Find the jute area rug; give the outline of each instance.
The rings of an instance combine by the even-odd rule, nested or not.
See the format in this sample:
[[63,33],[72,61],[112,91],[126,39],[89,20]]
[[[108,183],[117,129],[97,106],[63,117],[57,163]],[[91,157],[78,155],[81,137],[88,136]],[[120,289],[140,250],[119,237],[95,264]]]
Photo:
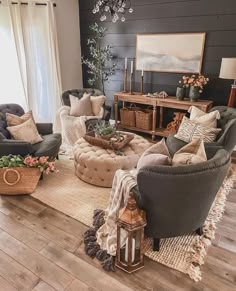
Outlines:
[[[94,209],[105,209],[108,204],[110,189],[96,187],[88,184],[78,179],[74,173],[74,162],[64,157],[57,163],[57,167],[61,171],[57,174],[46,175],[43,181],[40,181],[35,193],[32,196],[46,204],[58,210],[88,226],[92,226],[92,218]],[[225,205],[226,198],[232,189],[235,179],[236,181],[235,169],[232,169],[229,175],[224,182],[220,190],[210,211],[204,226],[204,235],[200,237],[196,233],[188,234],[184,236],[166,239],[161,239],[161,247],[159,252],[152,252],[152,239],[146,239],[145,244],[145,255],[155,261],[189,275],[195,281],[201,280],[201,272],[200,267],[204,262],[208,246],[211,245],[211,241],[214,237],[217,222],[219,222],[223,214]]]

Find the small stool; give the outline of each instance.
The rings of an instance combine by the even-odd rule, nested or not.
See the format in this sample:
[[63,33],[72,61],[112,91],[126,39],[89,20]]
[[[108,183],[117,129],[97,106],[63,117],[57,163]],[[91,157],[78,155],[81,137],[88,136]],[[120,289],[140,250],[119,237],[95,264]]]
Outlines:
[[106,149],[96,146],[91,145],[82,138],[79,139],[74,146],[75,172],[78,178],[90,184],[103,187],[112,187],[112,183],[115,172],[119,169],[126,170],[130,170],[135,168],[139,159],[142,154],[152,144],[142,137],[134,134],[134,139],[124,148],[122,150],[123,156],[116,155],[113,150]]

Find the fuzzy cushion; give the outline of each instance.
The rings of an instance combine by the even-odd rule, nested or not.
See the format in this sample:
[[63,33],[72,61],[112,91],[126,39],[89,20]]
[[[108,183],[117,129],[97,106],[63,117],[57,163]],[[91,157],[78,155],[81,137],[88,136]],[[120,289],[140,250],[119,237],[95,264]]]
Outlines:
[[10,113],[6,113],[6,118],[8,127],[13,126],[19,125],[23,123],[31,118],[34,121],[32,110],[29,111],[23,115],[22,116],[18,116]]
[[167,147],[166,145],[164,137],[161,141],[155,144],[146,150],[141,157],[138,162],[137,166],[137,170],[139,170],[144,167],[149,167],[161,165],[171,165],[171,158]]
[[70,104],[71,102],[70,115],[73,116],[77,117],[84,116],[93,116],[92,106],[90,98],[90,94],[84,93],[83,97],[80,99],[72,95],[70,95]]
[[190,116],[190,120],[194,121],[200,124],[205,125],[212,128],[217,128],[217,120],[220,119],[220,114],[218,110],[213,111],[209,113],[206,113],[198,108],[194,106],[191,106],[189,109]]
[[192,141],[193,139],[201,137],[205,143],[210,143],[215,141],[221,129],[213,128],[203,125],[200,124],[188,119],[187,117],[184,117],[179,128],[177,133],[175,136],[176,138],[186,142],[188,143]]
[[190,143],[186,145],[176,152],[174,156],[173,155],[172,164],[173,166],[178,165],[187,165],[200,163],[208,160],[206,154],[203,140],[200,138],[197,139],[193,139]]
[[25,122],[15,126],[7,127],[7,129],[11,134],[14,140],[22,140],[28,142],[32,144],[35,144],[44,140],[42,138],[39,134],[34,122],[32,118],[31,118],[26,121]]
[[100,96],[91,96],[90,98],[92,107],[93,115],[95,116],[99,116],[101,112],[102,107],[106,99],[106,97],[102,95]]

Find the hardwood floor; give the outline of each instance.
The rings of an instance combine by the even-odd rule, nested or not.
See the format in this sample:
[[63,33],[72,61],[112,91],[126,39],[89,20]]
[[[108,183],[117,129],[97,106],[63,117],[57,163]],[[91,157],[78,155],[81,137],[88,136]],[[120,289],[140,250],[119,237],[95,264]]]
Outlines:
[[72,291],[89,290],[157,290],[236,290],[236,184],[228,199],[224,216],[218,227],[213,245],[209,248],[205,263],[202,267],[203,278],[201,282],[195,283],[185,275],[145,258],[145,268],[136,273],[129,275],[119,270],[114,273],[107,273],[103,271],[96,259],[92,260],[84,254],[82,236],[87,227],[75,220],[37,201],[30,196],[14,197],[1,196],[0,203],[0,291],[21,290],[47,291],[60,290]]

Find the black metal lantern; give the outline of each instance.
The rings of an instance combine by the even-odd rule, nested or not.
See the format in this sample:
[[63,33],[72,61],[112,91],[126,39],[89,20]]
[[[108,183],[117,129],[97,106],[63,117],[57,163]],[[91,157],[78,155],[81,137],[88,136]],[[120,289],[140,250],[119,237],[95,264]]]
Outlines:
[[131,0],[95,0],[94,5],[93,13],[96,14],[96,13],[100,13],[101,17],[100,18],[101,21],[105,21],[107,18],[106,14],[109,13],[112,17],[112,21],[115,22],[120,18],[120,19],[123,23],[125,20],[125,13],[128,9],[129,13],[131,13],[133,12],[133,8],[131,6]]
[[144,217],[144,212],[138,209],[133,193],[131,191],[127,206],[121,210],[120,209],[117,225],[117,245],[116,266],[121,269],[129,273],[131,273],[140,269],[144,266],[144,228],[146,225],[146,221]]

